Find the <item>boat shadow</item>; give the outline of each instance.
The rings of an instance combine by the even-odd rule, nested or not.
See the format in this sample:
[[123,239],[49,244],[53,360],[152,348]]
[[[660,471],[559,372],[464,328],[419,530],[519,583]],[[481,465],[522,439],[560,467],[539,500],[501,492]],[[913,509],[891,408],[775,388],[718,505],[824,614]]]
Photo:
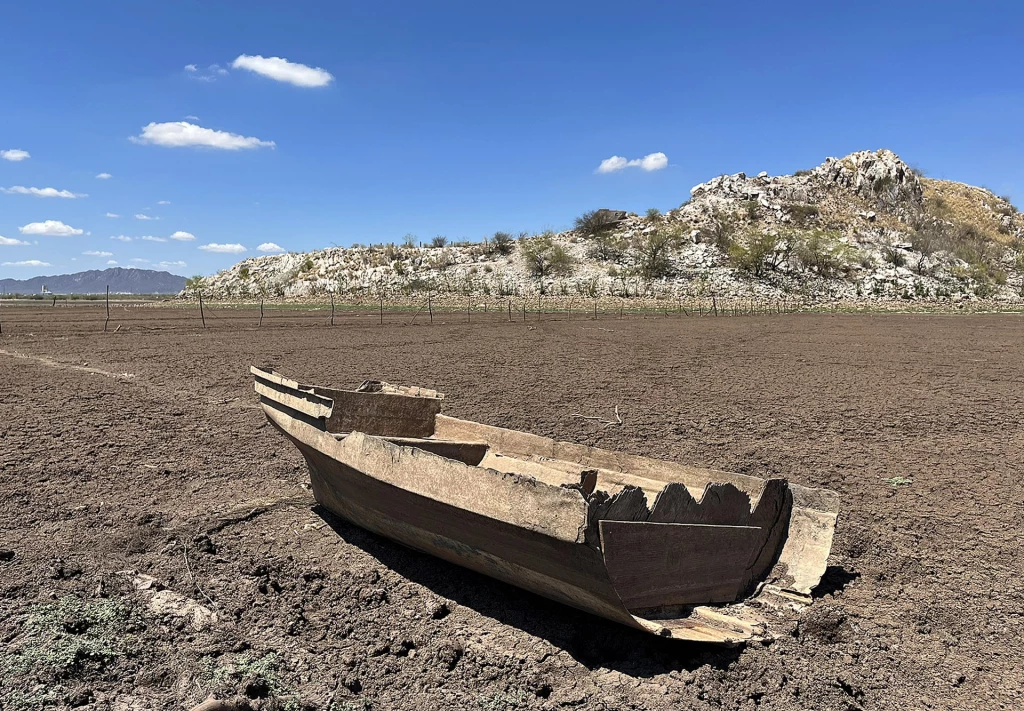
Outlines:
[[398,574],[430,590],[437,595],[499,622],[545,640],[567,653],[589,669],[608,668],[636,678],[648,678],[673,671],[692,670],[707,665],[723,670],[739,657],[743,647],[724,647],[691,643],[656,637],[549,600],[540,596],[399,544],[358,527],[318,505],[312,509],[344,541],[359,548]]

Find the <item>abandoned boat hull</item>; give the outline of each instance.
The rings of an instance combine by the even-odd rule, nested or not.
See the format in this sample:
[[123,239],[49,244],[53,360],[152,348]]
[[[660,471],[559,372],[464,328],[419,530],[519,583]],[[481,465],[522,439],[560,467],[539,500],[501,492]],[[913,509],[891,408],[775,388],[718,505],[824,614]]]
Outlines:
[[[615,454],[437,415],[437,403],[410,402],[412,415],[403,411],[404,393],[369,394],[308,387],[254,367],[261,402],[268,419],[295,444],[308,464],[315,499],[331,512],[363,528],[413,548],[571,606],[649,632],[684,640],[729,644],[770,635],[764,616],[747,606],[712,607],[741,601],[780,559],[791,522],[809,515],[814,530],[801,541],[799,554],[814,559],[788,581],[798,599],[826,558],[836,514],[794,504],[786,484],[724,474],[757,493],[756,505],[732,483],[708,488],[698,502],[680,480],[696,488],[701,473],[665,470],[665,480],[604,468],[624,463]],[[375,434],[328,431],[329,422],[376,430]],[[589,496],[598,477],[603,477],[612,499]],[[648,509],[642,489],[621,479],[643,481],[657,501]],[[525,454],[537,451],[564,457],[529,461]],[[636,472],[650,467],[647,459],[625,462]]]

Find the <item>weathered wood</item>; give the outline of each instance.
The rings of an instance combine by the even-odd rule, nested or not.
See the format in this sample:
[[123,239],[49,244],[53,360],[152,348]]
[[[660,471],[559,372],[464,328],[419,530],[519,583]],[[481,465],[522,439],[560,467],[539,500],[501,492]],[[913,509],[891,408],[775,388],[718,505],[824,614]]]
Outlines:
[[763,538],[762,530],[754,527],[601,521],[601,541],[605,564],[614,587],[627,609],[651,608],[733,602],[739,598],[746,580],[746,571]]

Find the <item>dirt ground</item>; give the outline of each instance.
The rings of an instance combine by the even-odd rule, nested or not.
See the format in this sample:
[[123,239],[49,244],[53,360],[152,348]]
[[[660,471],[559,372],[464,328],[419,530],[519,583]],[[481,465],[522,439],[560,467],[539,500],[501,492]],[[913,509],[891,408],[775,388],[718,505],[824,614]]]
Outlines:
[[[214,312],[206,330],[174,309],[118,310],[107,334],[99,333],[96,308],[4,307],[0,347],[0,700],[2,708],[186,709],[211,694],[248,696],[256,707],[299,709],[823,709],[1014,709],[1023,707],[1024,521],[1024,318],[1017,316],[786,315],[705,319],[678,317],[462,322],[453,316],[376,324],[370,315],[347,316],[330,329],[319,316],[277,313],[259,330],[248,313]],[[252,393],[249,364],[272,365],[297,379],[347,387],[371,377],[440,389],[449,414],[572,441],[834,489],[842,495],[842,513],[829,569],[812,608],[779,640],[732,649],[674,643],[619,627],[402,547],[348,525],[315,507],[299,453],[267,424]],[[569,414],[610,415],[617,404],[625,425],[606,428]]]

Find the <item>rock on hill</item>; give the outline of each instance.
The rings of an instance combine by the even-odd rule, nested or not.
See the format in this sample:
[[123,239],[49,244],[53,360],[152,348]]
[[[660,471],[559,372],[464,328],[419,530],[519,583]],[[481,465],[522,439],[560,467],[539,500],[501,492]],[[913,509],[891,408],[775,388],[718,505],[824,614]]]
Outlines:
[[917,299],[957,300],[983,298],[1020,301],[1024,296],[1024,218],[1009,201],[983,188],[923,177],[889,150],[858,152],[791,175],[723,175],[692,188],[689,200],[664,215],[651,210],[644,216],[602,209],[577,218],[575,228],[565,232],[513,236],[501,232],[481,243],[355,246],[248,259],[205,280],[202,288],[215,297],[350,295],[435,293],[607,295],[746,296],[799,298],[807,301]]
[[39,277],[23,280],[5,279],[0,281],[0,287],[5,293],[34,294],[40,293],[44,287],[50,292],[56,294],[91,294],[104,293],[108,285],[111,293],[128,294],[173,294],[181,292],[185,288],[186,278],[161,271],[126,268],[112,268],[104,270],[93,270],[71,274]]

